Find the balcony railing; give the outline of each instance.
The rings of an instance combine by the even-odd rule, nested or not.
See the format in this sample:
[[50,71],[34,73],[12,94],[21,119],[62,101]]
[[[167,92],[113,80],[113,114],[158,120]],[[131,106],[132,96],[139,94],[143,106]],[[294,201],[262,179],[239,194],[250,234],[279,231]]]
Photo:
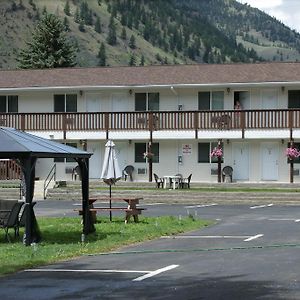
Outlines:
[[21,130],[30,131],[116,131],[148,130],[152,131],[157,130],[237,130],[255,129],[289,129],[300,128],[300,109],[273,109],[269,110],[243,110],[239,111],[233,110],[211,111],[166,111],[144,112],[99,112],[56,113],[0,113],[0,126],[14,127]]

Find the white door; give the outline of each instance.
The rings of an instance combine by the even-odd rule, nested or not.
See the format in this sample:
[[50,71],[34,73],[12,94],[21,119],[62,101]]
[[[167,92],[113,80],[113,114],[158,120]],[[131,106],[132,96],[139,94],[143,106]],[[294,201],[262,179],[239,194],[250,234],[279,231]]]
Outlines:
[[277,127],[278,121],[280,120],[276,119],[276,115],[274,111],[271,110],[274,109],[278,108],[278,95],[277,90],[271,89],[266,89],[261,92],[262,109],[266,109],[267,111],[262,112],[261,118],[262,124],[263,124],[268,127]]
[[100,112],[101,110],[101,101],[102,95],[98,93],[87,93],[86,96],[86,111],[89,112]]
[[112,96],[112,112],[124,112],[129,110],[128,103],[128,98],[126,94],[124,93],[113,93]]
[[117,113],[115,114],[111,124],[112,125],[114,129],[119,130],[127,127],[127,120],[125,112],[128,111],[128,101],[127,97],[125,93],[116,93],[112,94],[112,99],[111,103],[112,107],[111,111],[114,112],[118,112],[118,115]]
[[100,178],[102,169],[102,162],[103,160],[100,146],[100,142],[88,142],[87,149],[88,152],[92,152],[93,154],[90,159],[89,162],[89,178],[96,179]]
[[261,152],[262,180],[278,180],[278,157],[279,153],[278,148],[278,144],[276,143],[262,143],[261,146]]
[[114,141],[116,145],[115,149],[116,151],[117,156],[120,169],[123,170],[128,164],[127,158],[128,150],[130,151],[128,148],[128,142]]
[[277,90],[273,89],[264,89],[266,90],[262,90],[261,96],[262,104],[262,109],[274,109],[278,108],[278,95]]
[[247,143],[233,143],[233,160],[232,158],[233,164],[233,179],[236,180],[249,180],[249,147]]

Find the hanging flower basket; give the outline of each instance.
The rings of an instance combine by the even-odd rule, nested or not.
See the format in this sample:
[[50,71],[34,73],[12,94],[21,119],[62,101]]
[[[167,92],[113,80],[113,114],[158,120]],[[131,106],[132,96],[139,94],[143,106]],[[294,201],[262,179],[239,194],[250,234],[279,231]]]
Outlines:
[[288,147],[287,149],[286,147],[285,154],[289,160],[294,160],[296,158],[300,157],[300,151],[296,148],[292,147]]
[[218,158],[222,158],[223,156],[223,152],[222,148],[216,147],[211,151],[210,156],[213,157]]

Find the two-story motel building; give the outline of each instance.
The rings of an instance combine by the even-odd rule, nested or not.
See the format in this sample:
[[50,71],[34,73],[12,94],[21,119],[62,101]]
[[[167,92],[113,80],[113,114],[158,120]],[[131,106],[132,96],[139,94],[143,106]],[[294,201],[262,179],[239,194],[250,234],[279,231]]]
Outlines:
[[[150,141],[153,154],[153,172],[160,176],[179,173],[184,176],[193,173],[193,181],[206,182],[216,182],[216,171],[217,165],[210,156],[211,149],[221,140],[224,152],[222,166],[233,166],[233,177],[234,181],[255,182],[269,181],[280,182],[289,182],[289,167],[284,151],[290,140],[294,140],[296,147],[300,141],[300,63],[271,63],[254,64],[215,64],[133,67],[77,68],[32,70],[0,70],[0,126],[14,127],[36,135],[70,144],[85,149],[94,153],[90,160],[90,178],[100,178],[105,143],[108,138],[115,142],[121,168],[130,165],[134,166],[134,181],[145,181],[149,180],[149,166],[143,155]],[[57,177],[66,180],[71,178],[71,170],[77,163],[64,160],[42,159],[37,162],[36,175],[43,179],[55,163],[57,168]],[[295,182],[300,181],[298,169],[295,163]],[[241,104],[241,109],[235,111],[234,107],[238,100]]]

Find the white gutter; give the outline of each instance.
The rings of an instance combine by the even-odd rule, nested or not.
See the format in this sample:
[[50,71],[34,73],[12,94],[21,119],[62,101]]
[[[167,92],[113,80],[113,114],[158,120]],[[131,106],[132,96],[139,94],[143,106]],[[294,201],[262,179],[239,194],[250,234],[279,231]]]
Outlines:
[[27,92],[34,91],[67,91],[81,90],[85,91],[92,90],[103,90],[126,89],[132,89],[136,90],[149,88],[154,89],[165,89],[186,88],[232,88],[247,87],[251,88],[260,87],[280,87],[282,86],[287,87],[298,86],[300,85],[300,81],[295,81],[293,82],[268,82],[246,83],[248,82],[240,83],[222,83],[200,84],[167,84],[161,85],[157,84],[153,85],[120,85],[116,86],[110,85],[102,85],[96,86],[90,85],[76,86],[72,86],[36,87],[4,88],[0,88],[0,92],[14,92],[23,91]]

